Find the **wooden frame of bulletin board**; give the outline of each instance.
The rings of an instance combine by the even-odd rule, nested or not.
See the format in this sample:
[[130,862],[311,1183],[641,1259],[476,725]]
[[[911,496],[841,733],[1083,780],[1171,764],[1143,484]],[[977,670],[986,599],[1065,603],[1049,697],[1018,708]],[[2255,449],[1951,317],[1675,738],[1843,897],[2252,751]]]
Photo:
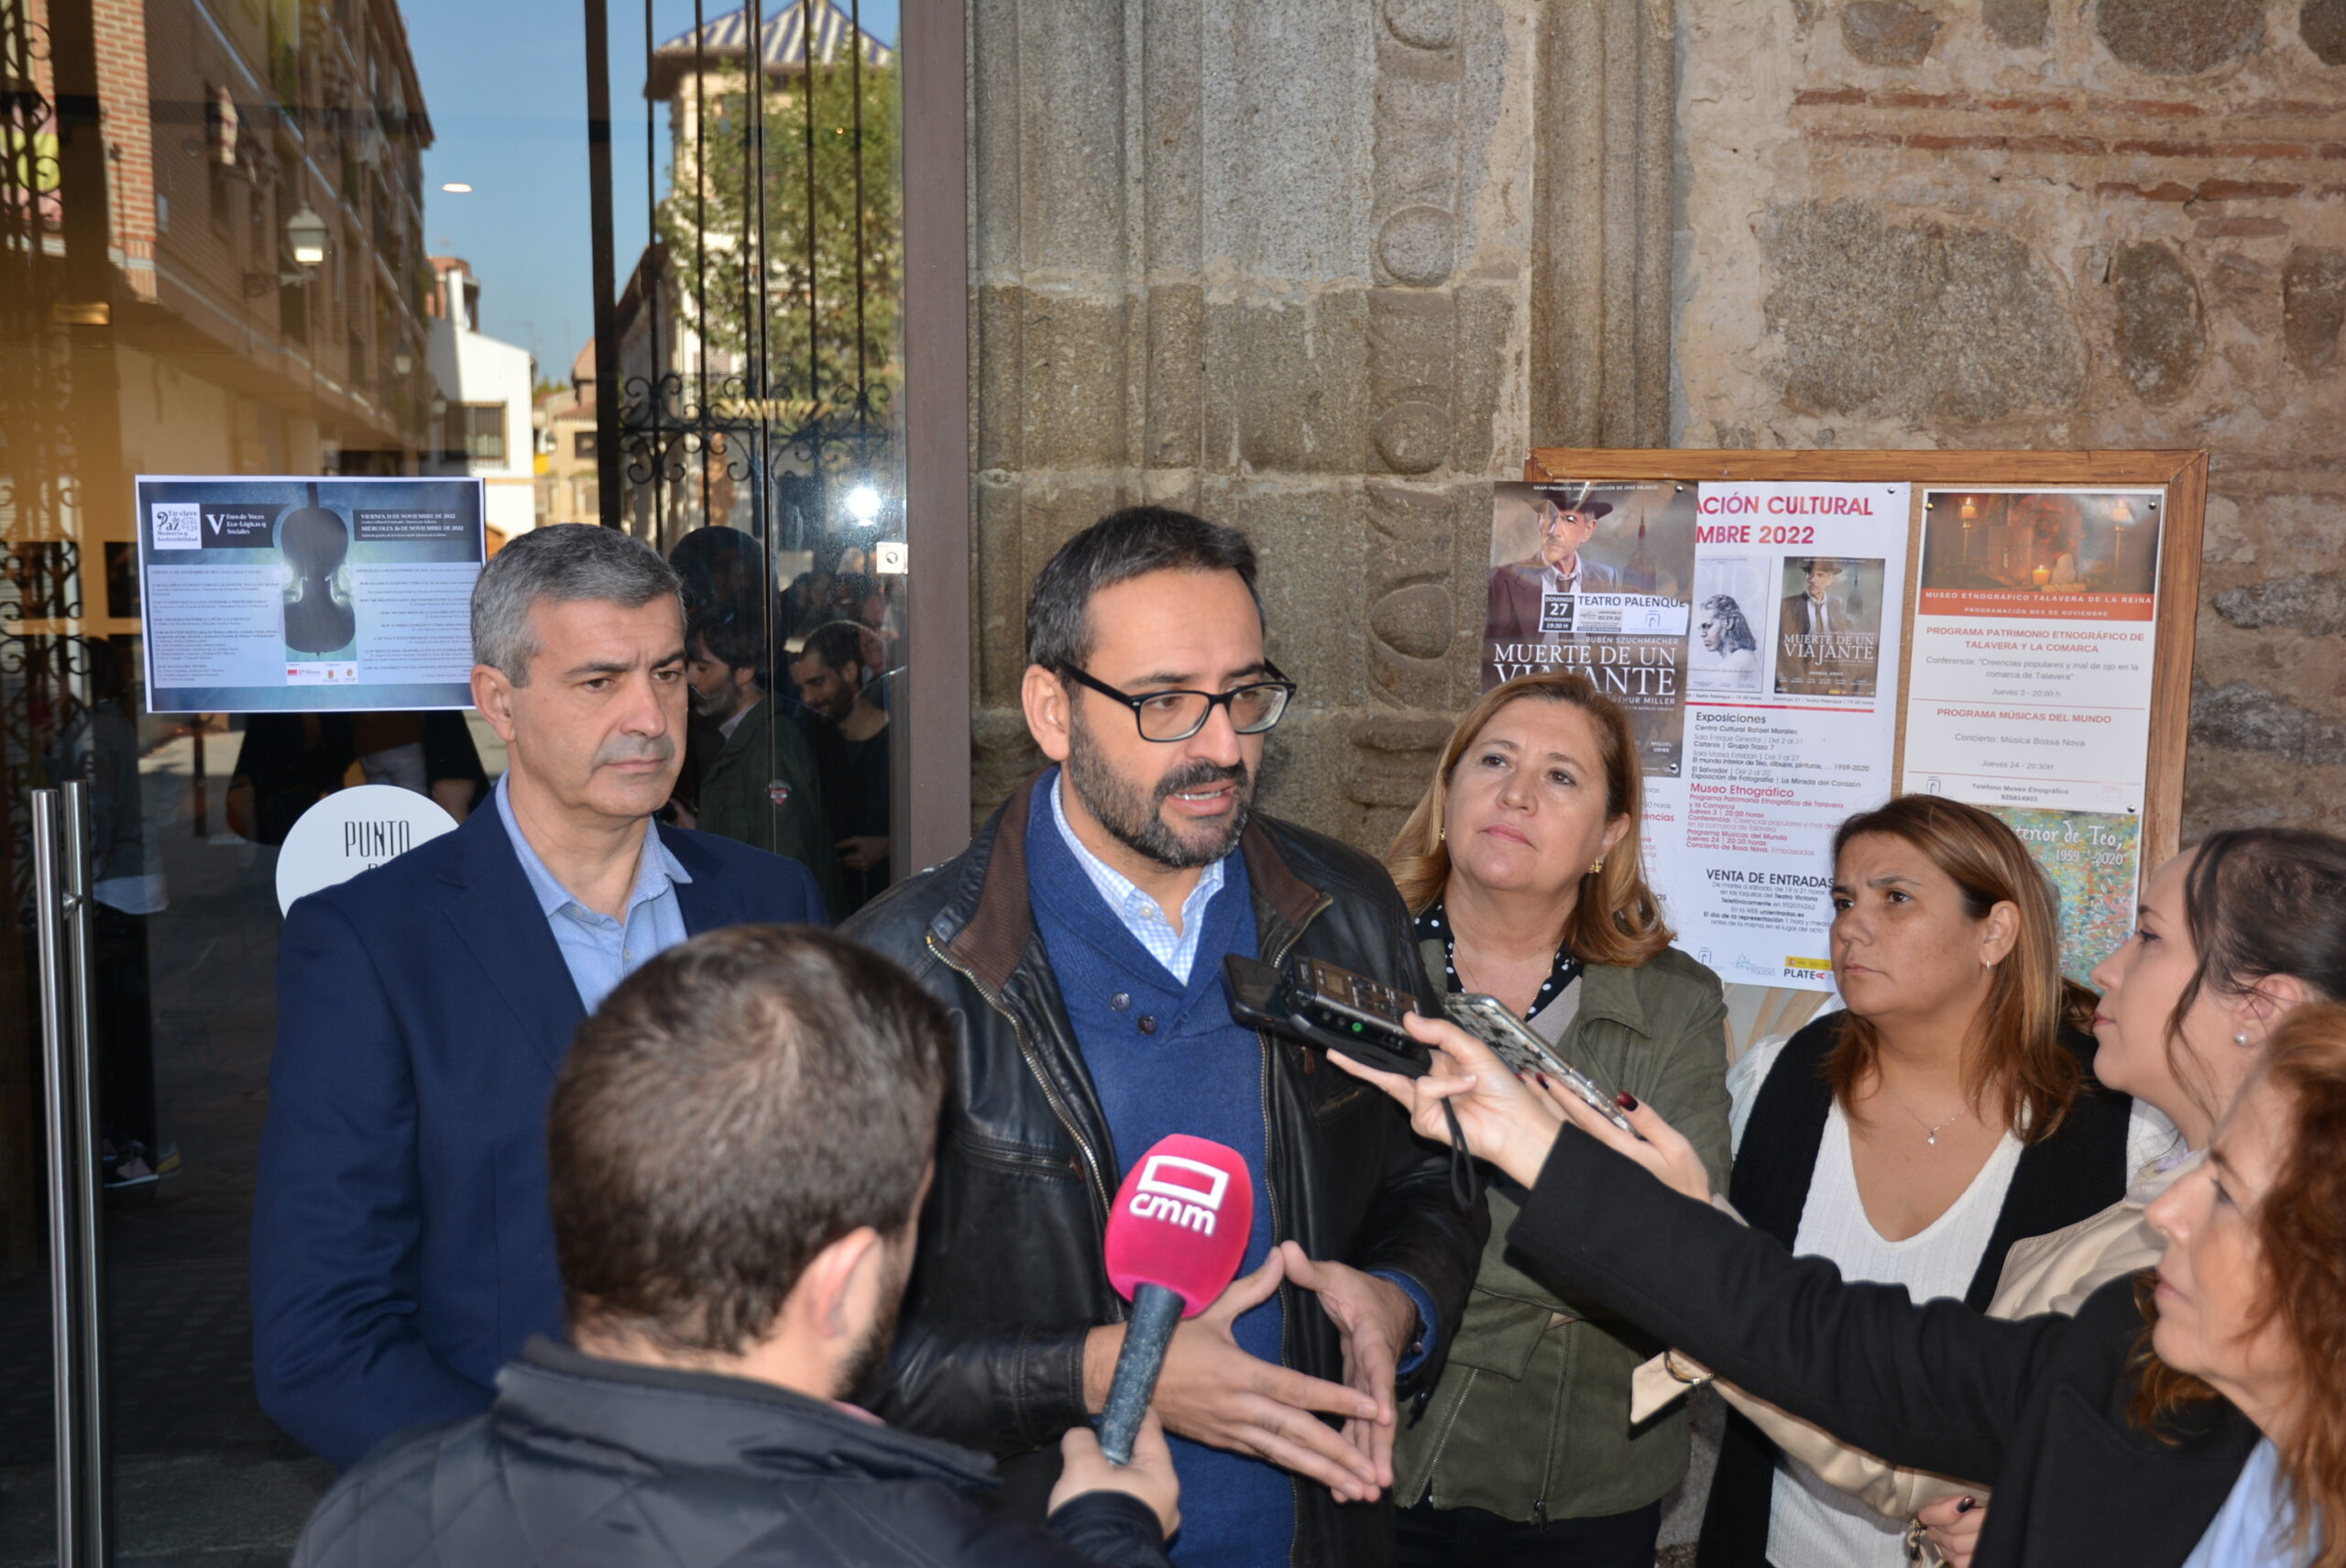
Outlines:
[[[2178,849],[2209,460],[2203,451],[1735,451],[1538,448],[1527,459],[1523,477],[1529,483],[1713,482],[1905,483],[1912,486],[1899,669],[1893,788],[1902,790],[1913,647],[1927,492],[1968,489],[2156,489],[2165,493],[2153,620],[2152,681],[2139,856],[2143,874]],[[1727,985],[1733,1050],[1796,1028],[1821,1007],[1828,992],[1746,983]]]

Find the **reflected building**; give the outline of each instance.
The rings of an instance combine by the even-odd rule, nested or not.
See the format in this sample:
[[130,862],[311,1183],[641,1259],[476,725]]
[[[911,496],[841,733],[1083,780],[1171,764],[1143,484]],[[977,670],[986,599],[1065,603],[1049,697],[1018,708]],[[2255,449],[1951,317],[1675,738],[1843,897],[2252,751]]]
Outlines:
[[[666,106],[672,157],[666,192],[647,213],[652,238],[628,275],[614,313],[621,376],[626,526],[664,551],[692,527],[722,523],[762,536],[771,520],[778,551],[810,552],[837,521],[824,499],[841,474],[869,469],[892,440],[893,387],[901,374],[893,316],[902,230],[893,179],[857,180],[855,164],[893,171],[896,159],[895,54],[830,3],[762,13],[762,31],[745,8],[719,15],[658,45],[651,53],[644,96]],[[765,92],[752,98],[747,64],[754,52]]]
[[480,282],[466,262],[459,258],[434,256],[429,261],[434,281],[427,297],[429,358],[434,390],[433,405],[441,436],[434,471],[477,477],[483,481],[486,521],[492,548],[537,525],[533,394],[536,366],[528,349],[488,336],[480,331]]
[[538,488],[537,515],[539,525],[600,521],[597,446],[597,413],[594,391],[594,345],[591,338],[572,364],[568,386],[547,390],[537,398],[533,418],[537,447],[534,467]]
[[[326,0],[323,4],[0,0],[0,115],[11,155],[0,160],[0,861],[7,874],[1,948],[17,956],[29,881],[25,792],[55,782],[62,749],[93,701],[91,639],[104,640],[133,679],[140,664],[131,477],[138,473],[416,473],[434,451],[427,356],[421,154],[433,136],[400,13],[391,0]],[[30,1102],[13,1090],[0,1094],[0,1277],[38,1252],[40,1223]],[[0,1082],[28,1084],[34,1003],[18,957],[0,965]],[[142,744],[179,727],[148,724]]]

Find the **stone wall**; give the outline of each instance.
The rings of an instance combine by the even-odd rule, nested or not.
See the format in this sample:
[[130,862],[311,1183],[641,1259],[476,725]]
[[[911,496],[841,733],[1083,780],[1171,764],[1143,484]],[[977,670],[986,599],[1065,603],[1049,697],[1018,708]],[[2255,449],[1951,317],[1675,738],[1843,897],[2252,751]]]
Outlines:
[[2346,825],[2346,581],[2337,559],[2346,461],[2330,448],[2346,398],[2338,333],[2346,313],[2346,6],[2336,0],[1690,0],[1680,5],[1683,224],[1677,251],[1675,439],[1688,446],[2199,447],[2213,453],[2185,837],[2232,822]]
[[1474,692],[1491,479],[1515,477],[1527,445],[2209,447],[2214,458],[2186,825],[2346,818],[2346,569],[2332,556],[2346,459],[2327,450],[2346,393],[2346,0],[972,0],[977,808],[988,811],[1036,761],[1016,710],[1025,586],[1058,543],[1117,504],[1165,499],[1248,528],[1262,547],[1276,656],[1305,688],[1274,750],[1268,799],[1279,812],[1379,848],[1419,790],[1448,718]]
[[[1662,0],[1550,8],[1532,0],[972,0],[976,530],[976,806],[988,811],[1036,762],[1017,711],[1025,586],[1052,548],[1109,509],[1146,499],[1189,507],[1249,530],[1262,553],[1274,656],[1304,689],[1273,751],[1266,797],[1278,812],[1379,848],[1422,787],[1450,717],[1474,693],[1492,479],[1517,477],[1535,424],[1547,439],[1659,444],[1667,438],[1672,21]],[[1568,308],[1533,313],[1535,289]]]

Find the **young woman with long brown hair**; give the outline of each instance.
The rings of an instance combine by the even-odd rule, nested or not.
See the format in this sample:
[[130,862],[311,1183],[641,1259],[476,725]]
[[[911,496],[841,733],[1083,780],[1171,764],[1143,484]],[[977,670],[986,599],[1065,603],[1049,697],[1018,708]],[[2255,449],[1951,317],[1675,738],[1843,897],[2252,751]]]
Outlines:
[[[1456,724],[1427,791],[1395,841],[1387,864],[1415,918],[1429,983],[1437,990],[1493,993],[1609,1092],[1627,1091],[1664,1110],[1723,1178],[1727,1159],[1725,1009],[1718,978],[1675,948],[1642,872],[1639,846],[1641,784],[1633,736],[1624,712],[1577,674],[1558,671],[1522,676],[1487,692]],[[1591,1311],[1524,1275],[1497,1245],[1487,1248],[1439,1386],[1397,1439],[1394,1492],[1401,1511],[1398,1560],[1408,1568],[1459,1563],[1491,1568],[1519,1563],[1548,1568],[1645,1568],[1653,1562],[1661,1500],[1685,1475],[1690,1442],[1683,1411],[1634,1427],[1626,1420],[1631,1373],[1659,1347],[1617,1318]],[[1494,1233],[1503,1234],[1523,1192],[1502,1176],[1489,1184]]]
[[[2061,977],[2057,903],[2052,887],[2009,827],[1981,809],[1933,795],[1906,795],[1844,822],[1834,839],[1832,955],[1844,1011],[1825,1015],[1782,1045],[1748,1052],[1730,1073],[1737,1146],[1730,1198],[1747,1220],[1797,1253],[1831,1259],[1847,1277],[1902,1285],[1917,1299],[1953,1298],[1984,1310],[2013,1242],[2076,1223],[2118,1200],[2146,1150],[2130,1145],[2130,1102],[2092,1080],[2091,996]],[[1855,1499],[1738,1413],[1729,1419],[1702,1533],[1702,1568],[1894,1568],[1904,1562],[1904,1523]]]

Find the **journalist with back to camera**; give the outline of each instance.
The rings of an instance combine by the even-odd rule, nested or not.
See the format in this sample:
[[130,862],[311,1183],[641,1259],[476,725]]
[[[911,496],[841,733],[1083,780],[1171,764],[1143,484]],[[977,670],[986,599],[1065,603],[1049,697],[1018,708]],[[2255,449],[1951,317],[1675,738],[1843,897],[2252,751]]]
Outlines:
[[841,1400],[886,1352],[911,1257],[953,1038],[946,1012],[892,964],[825,932],[752,925],[707,934],[661,955],[623,982],[585,1025],[560,1073],[549,1114],[549,1198],[571,1343],[536,1338],[501,1371],[491,1412],[385,1445],[327,1496],[302,1538],[298,1568],[407,1568],[421,1562],[516,1567],[589,1563],[654,1568],[1164,1568],[1163,1536],[1176,1523],[1178,1486],[1160,1431],[1146,1426],[1129,1467],[1111,1467],[1088,1428],[1069,1431],[1048,1532],[985,1516],[992,1467],[979,1454],[892,1430]]
[[916,1430],[988,1446],[1007,1457],[1011,1492],[1038,1497],[1058,1435],[1101,1409],[1122,1338],[1124,1309],[1106,1281],[1102,1245],[1109,1205],[1126,1167],[1166,1134],[1186,1132],[1237,1148],[1255,1172],[1255,1221],[1242,1276],[1214,1306],[1176,1331],[1156,1394],[1189,1498],[1175,1560],[1201,1565],[1367,1564],[1388,1559],[1396,1380],[1429,1377],[1463,1307],[1486,1219],[1452,1200],[1446,1157],[1413,1140],[1400,1117],[1301,1048],[1234,1024],[1222,979],[1222,957],[1319,958],[1421,995],[1407,912],[1376,862],[1328,839],[1252,812],[1266,739],[1294,690],[1267,658],[1252,548],[1241,533],[1174,510],[1139,507],[1107,517],[1063,546],[1038,576],[1028,603],[1025,717],[1052,765],[1021,788],[960,855],[894,889],[852,920],[847,933],[904,961],[962,1021],[965,1028],[885,1411]]
[[672,792],[682,753],[685,701],[684,626],[676,575],[651,550],[614,530],[560,524],[520,536],[482,570],[472,597],[473,697],[509,748],[509,769],[488,805],[452,832],[292,906],[280,941],[277,1039],[254,1202],[253,1273],[255,1381],[265,1410],[296,1438],[345,1469],[392,1431],[472,1415],[490,1403],[492,1376],[532,1332],[557,1332],[563,1320],[545,1193],[544,1111],[578,1022],[631,970],[693,934],[747,921],[822,921],[824,907],[803,865],[723,839],[651,823]]

